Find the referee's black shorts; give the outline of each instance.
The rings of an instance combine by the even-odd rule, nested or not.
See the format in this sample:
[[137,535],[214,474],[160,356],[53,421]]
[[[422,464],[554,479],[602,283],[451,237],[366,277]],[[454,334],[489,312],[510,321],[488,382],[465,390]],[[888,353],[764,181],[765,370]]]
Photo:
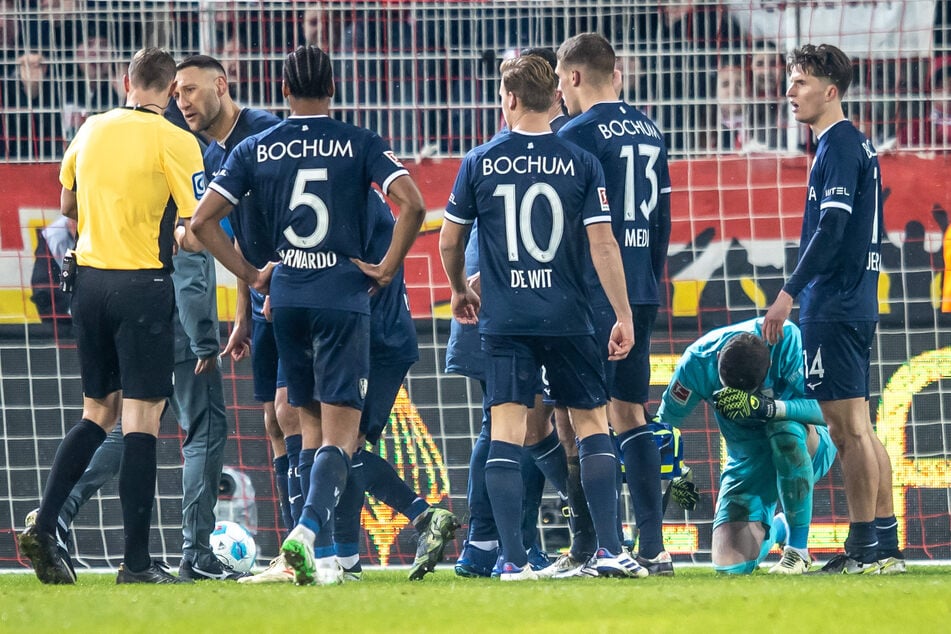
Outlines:
[[80,359],[81,374],[84,396],[92,398],[101,398],[121,389],[124,398],[143,399],[157,399],[171,397],[174,362],[174,322],[175,300],[174,289],[170,274],[162,270],[105,270],[88,267],[78,267],[71,306]]

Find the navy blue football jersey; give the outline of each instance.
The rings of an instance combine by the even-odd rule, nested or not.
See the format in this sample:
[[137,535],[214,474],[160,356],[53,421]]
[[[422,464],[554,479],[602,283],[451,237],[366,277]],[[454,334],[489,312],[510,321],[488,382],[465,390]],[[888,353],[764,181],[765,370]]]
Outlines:
[[[453,319],[450,324],[450,334],[446,349],[446,371],[481,381],[485,381],[484,357],[477,325],[462,324]],[[478,242],[478,222],[474,222],[470,232],[465,250],[465,269],[467,277],[479,272]]]
[[849,121],[844,120],[828,128],[820,137],[814,162],[809,176],[807,198],[800,242],[801,255],[818,227],[820,216],[824,210],[834,208],[846,210],[849,214],[843,240],[838,246],[831,268],[815,277],[799,294],[800,309],[798,322],[821,321],[876,321],[878,317],[878,284],[882,235],[884,225],[880,167],[875,149],[870,140]]
[[550,133],[538,134],[511,132],[470,151],[461,164],[445,214],[445,220],[467,225],[479,219],[478,245],[482,295],[480,330],[483,334],[508,335],[568,335],[593,333],[591,309],[583,274],[585,259],[589,259],[585,225],[610,221],[602,169],[592,155]]
[[[660,305],[657,279],[662,272],[655,271],[651,255],[651,223],[659,220],[651,217],[656,212],[661,195],[672,192],[664,137],[653,122],[640,110],[621,101],[598,103],[585,112],[570,119],[560,128],[558,135],[587,150],[597,157],[604,171],[607,193],[612,215],[612,227],[622,255],[630,304]],[[607,302],[592,265],[588,266],[588,281],[597,290],[592,299],[603,304]],[[660,220],[669,224],[669,217]]]
[[365,251],[369,237],[370,214],[367,207],[367,192],[374,181],[385,192],[395,178],[408,173],[383,140],[373,132],[324,116],[292,116],[273,127],[240,143],[210,186],[234,203],[250,191],[264,203],[257,212],[264,216],[268,234],[280,260],[271,279],[270,296],[272,307],[330,308],[369,314],[368,279],[349,258],[366,259]]
[[[257,206],[256,198],[251,194],[242,198],[228,217],[233,234],[245,258],[257,268],[262,268],[269,261],[277,259],[272,246],[269,250],[265,245],[271,244],[264,222],[264,215],[250,208]],[[239,143],[250,136],[264,131],[282,121],[268,111],[244,108],[240,112],[234,127],[224,142],[212,141],[206,148],[203,155],[206,178],[206,182],[211,182],[224,165],[229,155]],[[264,321],[263,310],[264,296],[250,288],[252,318]]]
[[[411,316],[402,265],[391,282],[371,296],[370,341],[370,362],[388,363],[415,362],[419,357],[415,325]],[[372,225],[369,242],[366,252],[367,261],[377,263],[382,260],[391,244],[395,219],[389,206],[381,194],[376,190],[371,188],[368,199],[368,207],[372,216]]]

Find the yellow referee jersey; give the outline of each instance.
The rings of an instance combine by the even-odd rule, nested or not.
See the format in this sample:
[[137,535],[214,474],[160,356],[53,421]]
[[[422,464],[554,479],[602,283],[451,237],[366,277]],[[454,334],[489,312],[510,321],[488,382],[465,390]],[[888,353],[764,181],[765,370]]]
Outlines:
[[60,181],[63,186],[76,192],[78,219],[78,238],[75,252],[78,265],[111,270],[170,269],[175,215],[173,211],[165,213],[170,198],[177,207],[179,217],[190,218],[205,188],[203,163],[199,144],[191,134],[166,120],[163,116],[142,109],[117,108],[88,118],[67,149],[61,166]]

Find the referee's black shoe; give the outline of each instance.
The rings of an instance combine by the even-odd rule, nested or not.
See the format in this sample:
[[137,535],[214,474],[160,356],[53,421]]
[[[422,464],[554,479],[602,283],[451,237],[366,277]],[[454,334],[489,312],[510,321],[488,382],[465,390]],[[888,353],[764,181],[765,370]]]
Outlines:
[[76,580],[75,573],[64,561],[59,552],[56,539],[52,534],[40,532],[34,524],[25,529],[18,537],[18,542],[20,553],[30,560],[37,576],[43,584],[74,584]]
[[216,558],[214,558],[200,564],[183,558],[179,568],[179,577],[196,581],[213,580],[225,581],[230,580],[237,580],[246,577],[252,576],[250,573],[237,571],[223,564]]
[[120,564],[116,580],[116,584],[168,584],[193,583],[188,579],[182,579],[171,574],[168,570],[166,564],[153,560],[148,568],[143,571],[137,572],[133,572],[126,569],[124,563]]

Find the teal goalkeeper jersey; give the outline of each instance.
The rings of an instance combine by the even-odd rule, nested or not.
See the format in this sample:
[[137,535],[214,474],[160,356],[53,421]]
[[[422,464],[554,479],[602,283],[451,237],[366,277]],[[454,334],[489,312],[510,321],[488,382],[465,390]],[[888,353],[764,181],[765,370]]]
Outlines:
[[[671,381],[664,393],[657,414],[662,421],[679,427],[683,421],[702,400],[712,404],[712,394],[723,387],[719,378],[717,361],[719,352],[731,338],[741,333],[751,333],[762,337],[762,318],[756,318],[713,330],[702,337],[688,347],[678,363]],[[800,330],[791,321],[784,323],[784,337],[775,345],[770,347],[771,364],[762,389],[762,393],[777,399],[802,399],[804,395],[803,356]],[[740,421],[731,421],[719,415],[713,410],[717,422],[731,454],[745,444],[759,446],[766,438],[764,425]]]

